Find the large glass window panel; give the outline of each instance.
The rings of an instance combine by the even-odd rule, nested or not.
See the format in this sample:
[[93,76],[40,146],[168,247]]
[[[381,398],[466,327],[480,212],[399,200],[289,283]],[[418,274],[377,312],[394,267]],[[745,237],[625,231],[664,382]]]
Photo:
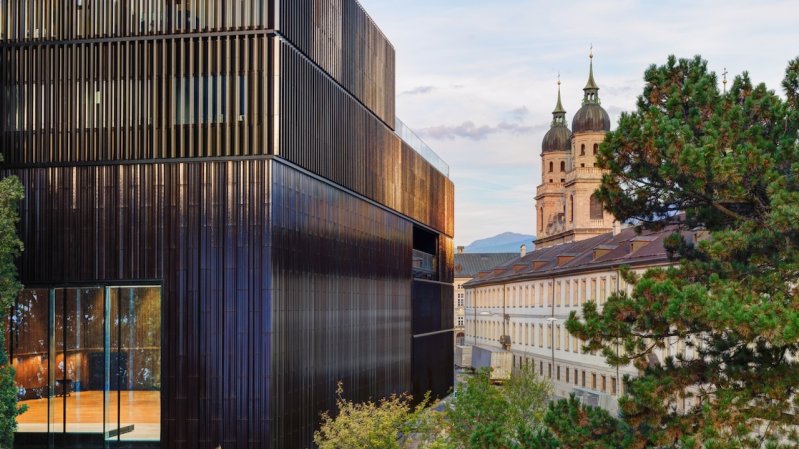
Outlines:
[[55,351],[53,368],[54,374],[54,419],[52,427],[56,432],[62,427],[65,434],[76,434],[68,438],[70,442],[92,441],[92,435],[101,435],[103,431],[105,371],[104,362],[104,335],[105,329],[104,306],[104,291],[100,288],[77,288],[75,289],[56,289],[54,304],[55,326],[54,331]]
[[89,288],[27,289],[21,293],[11,313],[8,338],[9,355],[15,368],[20,403],[29,409],[19,418],[18,432],[31,435],[25,441],[36,442],[36,447],[65,448],[94,447],[101,441],[158,441],[160,437],[161,343],[161,291],[159,287],[93,287]]
[[161,345],[161,295],[159,287],[127,287],[110,289],[110,314],[111,318],[110,335],[110,391],[111,417],[116,413],[118,417],[116,433],[113,426],[109,428],[109,436],[120,440],[157,441],[160,436]]
[[50,393],[51,374],[50,365],[50,291],[45,289],[28,289],[21,293],[15,306],[11,312],[11,334],[9,340],[9,355],[15,371],[15,383],[17,387],[19,404],[27,407],[27,411],[18,417],[18,425],[17,432],[26,433],[47,433],[53,410]]

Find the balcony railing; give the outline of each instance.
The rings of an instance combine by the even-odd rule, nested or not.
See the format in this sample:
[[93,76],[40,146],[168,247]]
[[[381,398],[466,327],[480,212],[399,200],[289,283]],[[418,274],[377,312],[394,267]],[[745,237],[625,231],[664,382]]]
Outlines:
[[428,279],[432,280],[436,278],[436,261],[434,255],[417,250],[413,250],[412,255],[412,273],[414,278]]
[[419,154],[439,171],[446,176],[449,177],[449,166],[420,138],[406,125],[397,117],[395,120],[395,132],[401,139],[407,143]]

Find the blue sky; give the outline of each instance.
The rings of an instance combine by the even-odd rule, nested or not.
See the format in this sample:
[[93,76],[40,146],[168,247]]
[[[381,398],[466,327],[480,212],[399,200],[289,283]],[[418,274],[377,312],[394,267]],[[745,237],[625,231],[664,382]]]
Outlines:
[[643,86],[642,73],[652,63],[662,64],[670,53],[684,58],[700,54],[719,75],[726,67],[731,77],[747,69],[755,82],[762,82],[781,93],[779,86],[787,61],[799,55],[799,1],[650,1],[398,0],[359,0],[395,46],[397,54],[397,113],[451,166],[451,177],[456,187],[456,244],[462,244],[507,231],[533,234],[536,228],[533,210],[535,189],[540,180],[540,142],[549,125],[555,103],[557,74],[561,72],[563,101],[569,121],[580,105],[588,71],[589,45],[593,43],[595,75],[602,104],[609,111],[614,128],[621,111],[632,110]]

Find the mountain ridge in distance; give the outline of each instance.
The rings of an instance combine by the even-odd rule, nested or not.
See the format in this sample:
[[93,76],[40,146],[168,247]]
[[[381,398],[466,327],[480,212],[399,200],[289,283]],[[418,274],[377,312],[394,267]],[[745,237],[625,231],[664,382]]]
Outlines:
[[495,236],[477,240],[473,242],[465,248],[465,253],[518,253],[522,244],[525,244],[528,252],[534,249],[533,241],[536,236],[510,232],[505,232]]

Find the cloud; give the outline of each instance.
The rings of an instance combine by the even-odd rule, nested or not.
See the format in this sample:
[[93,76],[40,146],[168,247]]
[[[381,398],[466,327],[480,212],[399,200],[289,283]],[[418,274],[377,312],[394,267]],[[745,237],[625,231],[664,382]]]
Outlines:
[[435,86],[418,86],[418,87],[402,92],[402,95],[419,95],[426,94],[430,93],[435,90]]
[[515,121],[521,121],[531,113],[526,106],[523,106],[518,108],[508,111],[508,115]]
[[441,140],[446,139],[452,140],[458,138],[473,140],[477,141],[486,139],[488,136],[499,133],[506,133],[521,134],[533,132],[540,128],[539,126],[532,126],[504,121],[495,126],[487,125],[476,125],[471,121],[466,121],[459,125],[453,126],[444,125],[418,129],[419,136],[425,138],[437,139]]

